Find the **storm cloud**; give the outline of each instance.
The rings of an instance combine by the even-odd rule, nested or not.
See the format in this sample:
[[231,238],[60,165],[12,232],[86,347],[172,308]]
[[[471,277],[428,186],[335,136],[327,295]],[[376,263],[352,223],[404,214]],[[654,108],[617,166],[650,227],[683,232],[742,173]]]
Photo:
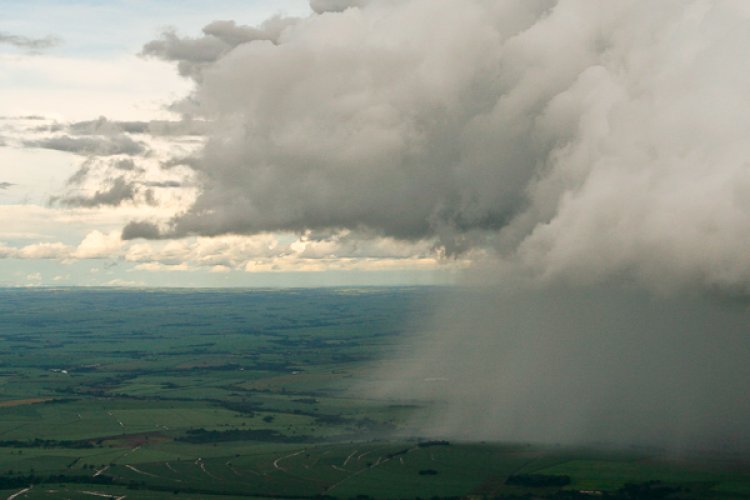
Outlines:
[[[313,15],[304,19],[275,19],[255,30],[224,21],[207,26],[201,38],[183,38],[172,32],[146,45],[142,53],[177,63],[180,73],[194,80],[196,91],[173,107],[205,121],[209,140],[199,154],[182,162],[193,171],[201,192],[191,207],[164,226],[144,219],[127,225],[123,239],[296,232],[301,234],[348,235],[336,242],[356,254],[358,234],[405,242],[432,242],[434,251],[447,256],[471,255],[474,266],[466,280],[482,287],[454,293],[408,329],[425,333],[407,341],[405,359],[388,360],[376,384],[357,390],[426,403],[432,413],[421,416],[415,431],[459,438],[658,445],[681,450],[697,447],[750,449],[749,410],[743,382],[748,376],[747,296],[750,291],[750,194],[749,89],[750,6],[742,2],[537,0],[518,2],[430,0],[337,1],[312,0]],[[326,256],[330,245],[310,246],[310,255]]]
[[167,237],[284,231],[361,229],[404,240],[432,239],[450,256],[477,247],[495,252],[505,262],[528,270],[541,278],[588,283],[624,273],[653,287],[698,284],[702,287],[745,290],[750,271],[743,244],[750,236],[750,146],[744,138],[750,119],[743,111],[749,62],[741,49],[750,45],[749,10],[741,3],[667,2],[613,2],[605,8],[586,1],[491,2],[487,1],[393,0],[368,3],[313,2],[317,14],[305,19],[271,21],[282,28],[248,28],[224,21],[207,25],[202,38],[181,38],[172,32],[145,46],[143,53],[179,63],[181,73],[196,80],[196,92],[182,103],[209,124],[209,143],[192,163],[202,190],[194,205],[159,233]]

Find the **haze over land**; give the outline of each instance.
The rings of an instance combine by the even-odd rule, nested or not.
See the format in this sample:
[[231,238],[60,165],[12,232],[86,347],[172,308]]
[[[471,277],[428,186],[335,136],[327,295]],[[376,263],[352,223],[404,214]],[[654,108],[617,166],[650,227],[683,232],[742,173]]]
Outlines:
[[[444,410],[430,418],[436,432],[478,438],[659,444],[676,448],[748,446],[750,413],[743,383],[748,380],[747,296],[750,273],[750,155],[748,102],[750,98],[750,6],[743,2],[668,1],[644,2],[439,0],[317,1],[292,15],[280,15],[248,24],[244,19],[208,19],[201,33],[172,29],[138,42],[139,64],[171,63],[182,79],[162,116],[107,116],[92,108],[89,119],[58,120],[13,112],[3,133],[4,153],[19,159],[30,151],[78,156],[56,188],[14,195],[29,179],[1,169],[0,195],[14,197],[1,210],[25,223],[3,235],[0,255],[27,267],[29,281],[55,282],[28,267],[31,261],[43,269],[101,262],[113,284],[129,283],[133,272],[149,284],[173,282],[159,273],[201,272],[197,283],[209,283],[209,272],[228,274],[231,284],[254,285],[253,272],[317,272],[292,283],[331,282],[330,272],[356,273],[356,282],[450,282],[441,272],[466,270],[460,282],[485,288],[440,305],[435,316],[414,327],[432,334],[393,388],[378,389],[406,397],[446,398]],[[65,39],[46,34],[3,34],[0,43],[14,50],[52,50]],[[77,241],[46,230],[44,213],[79,224]],[[82,283],[60,271],[61,283]]]

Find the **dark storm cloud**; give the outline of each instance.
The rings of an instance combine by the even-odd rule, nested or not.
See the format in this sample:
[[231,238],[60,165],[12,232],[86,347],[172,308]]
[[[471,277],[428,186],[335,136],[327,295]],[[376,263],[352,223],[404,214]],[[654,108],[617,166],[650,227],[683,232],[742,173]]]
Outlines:
[[10,45],[18,48],[36,51],[51,48],[60,45],[61,39],[54,36],[49,36],[42,38],[33,38],[1,32],[0,33],[0,45]]
[[[198,170],[212,172],[205,178],[204,191],[193,210],[175,223],[174,234],[239,232],[368,227],[405,239],[420,239],[454,227],[466,233],[452,239],[451,246],[456,246],[476,228],[497,229],[521,207],[524,182],[533,175],[531,145],[520,133],[495,146],[513,167],[494,181],[489,173],[483,180],[460,174],[461,162],[476,161],[460,158],[461,134],[456,134],[469,117],[461,117],[462,123],[447,118],[452,110],[445,110],[440,89],[431,97],[419,78],[412,82],[412,62],[426,54],[407,54],[370,44],[368,30],[357,36],[370,17],[377,19],[382,13],[360,15],[348,11],[347,16],[315,19],[294,26],[291,32],[302,32],[300,39],[281,45],[243,44],[220,58],[218,52],[201,60],[210,63],[210,77],[196,93],[197,102],[218,108],[205,110],[207,116],[224,116],[224,104],[228,114],[246,117],[238,127],[224,122],[213,128],[218,140],[207,147]],[[481,211],[479,195],[497,200],[498,204]],[[480,95],[465,104],[477,107],[486,96]],[[196,63],[194,51],[180,62]],[[502,154],[503,146],[511,143],[517,146]],[[501,188],[498,196],[490,193],[492,186]],[[349,49],[349,37],[357,38]],[[218,201],[231,199],[231,206]],[[474,78],[472,73],[457,79]],[[403,100],[403,110],[395,101]]]
[[84,155],[107,156],[118,155],[122,154],[127,155],[139,155],[146,152],[146,147],[142,142],[136,141],[131,138],[127,135],[121,133],[107,136],[91,136],[75,137],[67,135],[53,137],[35,140],[24,141],[24,146],[70,152],[75,154]]
[[327,13],[287,22],[281,36],[260,36],[255,30],[225,22],[210,24],[201,38],[181,38],[173,33],[147,45],[143,52],[179,63],[182,72],[196,79],[196,91],[183,103],[209,122],[208,145],[191,163],[202,191],[191,209],[175,218],[162,236],[209,235],[271,231],[362,229],[406,240],[431,238],[450,255],[474,248],[493,249],[507,261],[547,278],[587,282],[625,273],[647,283],[658,270],[657,287],[699,283],[709,287],[744,287],[750,275],[744,244],[750,237],[750,148],[742,133],[750,119],[738,104],[747,98],[741,78],[750,64],[738,48],[750,46],[750,24],[742,4],[664,1],[654,4],[616,1],[601,9],[584,0],[512,2],[427,0],[388,0],[341,11],[339,2],[313,2],[314,8]]
[[0,182],[0,190],[6,190],[11,187],[15,185],[14,184],[9,182]]
[[171,32],[146,46],[143,53],[174,62],[196,85],[194,93],[175,106],[206,122],[208,142],[198,155],[177,161],[193,170],[201,192],[192,206],[161,228],[151,221],[132,222],[123,229],[123,239],[291,231],[324,242],[340,234],[352,235],[344,243],[356,252],[358,235],[430,241],[447,254],[487,255],[474,271],[487,293],[459,295],[439,305],[412,362],[385,371],[396,383],[389,395],[443,400],[442,409],[424,418],[437,434],[476,438],[579,442],[654,443],[671,447],[732,445],[750,451],[750,408],[743,383],[749,376],[746,296],[750,293],[750,151],[747,76],[750,72],[750,9],[742,2],[665,1],[654,2],[567,0],[500,2],[489,0],[394,0],[347,2],[311,1],[316,14],[302,20],[275,19],[276,36],[223,22],[209,25],[201,38],[182,38]]

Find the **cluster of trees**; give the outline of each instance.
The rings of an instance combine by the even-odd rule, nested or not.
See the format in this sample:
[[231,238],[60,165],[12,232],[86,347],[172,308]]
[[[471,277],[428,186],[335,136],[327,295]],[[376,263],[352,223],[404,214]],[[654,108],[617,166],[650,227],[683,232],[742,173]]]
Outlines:
[[272,429],[254,429],[242,430],[238,429],[223,431],[210,431],[203,428],[187,430],[185,435],[177,438],[174,440],[194,444],[198,444],[233,441],[256,441],[285,443],[300,442],[307,441],[307,438],[303,436],[286,436]]
[[421,448],[424,448],[436,446],[449,446],[451,442],[444,440],[428,440],[430,441],[425,441],[419,442],[417,446]]
[[[614,492],[596,492],[600,498],[608,498],[618,500],[645,500],[679,498],[683,488],[665,485],[656,480],[639,483],[628,483]],[[520,474],[509,476],[505,482],[507,485],[544,488],[559,488],[571,484],[571,477],[564,475]],[[591,493],[572,490],[562,490],[543,498],[578,499],[591,497]]]
[[18,440],[0,440],[0,447],[25,448],[61,448],[84,449],[94,448],[95,447],[91,442],[83,440],[75,441],[41,439],[37,438],[37,439],[24,441]]
[[571,483],[571,477],[564,475],[554,475],[532,474],[519,474],[515,475],[511,475],[506,479],[505,484],[514,486],[535,487],[562,487]]
[[673,487],[662,484],[661,481],[655,480],[642,483],[628,483],[616,492],[622,497],[632,499],[660,499],[669,498],[681,491],[681,488]]

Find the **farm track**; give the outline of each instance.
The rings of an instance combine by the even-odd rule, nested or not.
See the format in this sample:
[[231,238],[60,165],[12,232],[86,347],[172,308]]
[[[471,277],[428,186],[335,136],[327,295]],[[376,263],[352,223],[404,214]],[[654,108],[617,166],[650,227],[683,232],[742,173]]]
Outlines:
[[108,470],[111,467],[108,465],[106,466],[105,466],[101,469],[95,472],[92,476],[93,477],[97,477]]
[[[346,481],[365,472],[389,462],[392,458],[385,458],[382,456],[378,456],[377,460],[372,464],[364,468],[354,472],[353,473],[330,486],[321,493],[323,494],[327,494]],[[353,457],[357,450],[354,450],[347,458],[345,464]],[[372,450],[361,454],[357,459],[357,461],[369,454]],[[406,450],[406,453],[411,453],[417,450],[417,447],[413,447]],[[403,457],[399,457],[400,465],[405,465]],[[333,466],[334,469],[346,472],[349,471]]]
[[355,449],[346,459],[343,464],[342,467],[346,467],[349,462],[357,452],[359,450]]
[[365,472],[369,471],[378,466],[387,463],[390,459],[386,458],[385,460],[381,455],[374,464],[354,472],[348,476],[335,483],[324,490],[321,494],[326,495],[345,482]]
[[79,490],[79,493],[86,495],[107,498],[117,500],[123,500],[128,497],[125,495],[117,497],[111,494],[101,492],[86,490]]
[[151,473],[150,473],[143,471],[131,465],[127,464],[126,463],[125,467],[139,474],[151,477],[157,478],[161,478],[162,477]]
[[25,494],[33,489],[33,485],[32,485],[13,494],[7,497],[7,500],[13,500],[20,496]]
[[223,479],[213,474],[206,469],[205,462],[199,457],[194,463],[207,475],[213,479],[217,480],[218,481],[223,481]]
[[[228,469],[235,475],[241,478],[242,478],[246,477],[244,476],[232,466],[231,460],[230,460],[225,463],[225,464]],[[251,474],[253,474],[257,476],[261,476],[261,474],[253,470],[248,470],[247,472]]]
[[273,465],[275,469],[280,470],[287,473],[286,469],[283,468],[279,465],[281,461],[286,459],[289,458],[299,455],[305,451],[306,450],[300,450],[300,451],[281,457],[274,460]]
[[113,418],[118,424],[121,428],[125,428],[125,424],[116,416],[110,411],[106,411],[107,415]]

